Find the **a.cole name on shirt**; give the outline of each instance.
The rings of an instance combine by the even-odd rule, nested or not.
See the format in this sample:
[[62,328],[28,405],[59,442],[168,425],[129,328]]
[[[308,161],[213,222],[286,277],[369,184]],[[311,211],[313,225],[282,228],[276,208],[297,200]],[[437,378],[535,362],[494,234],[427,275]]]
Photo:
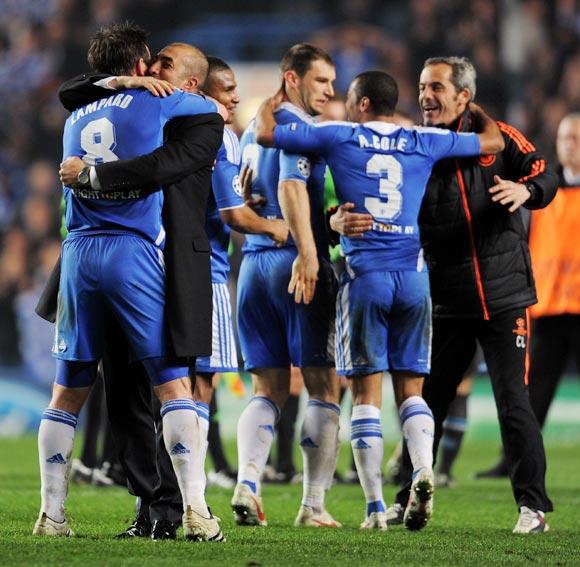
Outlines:
[[73,112],[71,123],[72,125],[81,118],[106,107],[114,106],[119,108],[126,109],[133,99],[133,95],[123,94],[121,93],[92,103]]
[[369,140],[365,135],[360,134],[358,137],[360,148],[372,148],[380,150],[388,150],[405,151],[407,140],[403,138],[396,139],[385,136],[372,135]]
[[112,191],[104,192],[87,189],[74,189],[73,191],[76,197],[86,199],[96,199],[119,200],[140,199],[142,190],[140,189],[121,191]]
[[375,220],[372,224],[372,230],[380,232],[392,233],[403,234],[415,234],[415,227],[412,225],[404,225],[406,226],[383,223]]

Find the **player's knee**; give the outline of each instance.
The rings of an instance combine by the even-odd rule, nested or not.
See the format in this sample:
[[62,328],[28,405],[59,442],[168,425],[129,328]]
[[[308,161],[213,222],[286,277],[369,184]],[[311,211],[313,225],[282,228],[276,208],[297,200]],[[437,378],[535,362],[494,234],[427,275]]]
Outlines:
[[338,404],[340,399],[340,380],[333,368],[318,368],[311,367],[303,369],[304,381],[311,399],[317,399],[324,402]]
[[282,408],[285,404],[288,399],[289,395],[289,390],[282,391],[278,390],[273,390],[266,388],[258,388],[260,389],[255,389],[253,393],[254,397],[266,398],[275,404],[278,408]]
[[353,405],[371,405],[381,409],[382,401],[382,382],[380,376],[376,375],[370,376],[356,376],[352,377],[351,382]]
[[408,398],[416,396],[423,397],[423,376],[407,372],[392,372],[394,393],[397,405],[399,406]]
[[193,392],[193,396],[196,401],[198,401],[209,404],[211,401],[214,389],[212,383],[213,373],[197,373],[195,377],[195,384]]
[[255,396],[268,398],[272,401],[279,407],[283,407],[287,400],[289,396],[289,386],[284,387],[282,386],[278,388],[268,387],[262,387],[255,390]]
[[282,407],[285,403],[289,396],[290,390],[290,373],[289,369],[261,369],[259,368],[252,371],[252,375],[254,395],[268,398],[274,402],[278,407]]
[[188,378],[184,378],[180,379],[176,379],[154,386],[154,391],[160,402],[163,403],[170,400],[183,399],[191,399],[192,397],[191,385]]
[[96,378],[97,363],[82,363],[75,361],[63,361],[59,360],[57,363],[57,369],[56,378],[49,407],[53,409],[60,409],[75,414],[79,413],[87,397]]

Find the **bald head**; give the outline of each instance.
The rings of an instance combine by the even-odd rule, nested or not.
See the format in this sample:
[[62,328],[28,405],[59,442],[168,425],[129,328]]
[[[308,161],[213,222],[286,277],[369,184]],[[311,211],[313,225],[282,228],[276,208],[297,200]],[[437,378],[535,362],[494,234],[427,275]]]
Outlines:
[[569,170],[574,175],[580,175],[580,113],[571,113],[563,118],[558,128],[556,144],[557,148],[558,159],[565,170]]
[[202,84],[206,79],[208,71],[208,62],[206,56],[201,50],[190,44],[175,42],[166,47],[177,49],[181,54],[183,62],[183,67],[186,74],[190,76],[194,76],[199,79],[199,84]]
[[192,45],[184,43],[171,43],[159,52],[155,61],[148,70],[150,75],[167,81],[177,87],[189,92],[197,92],[201,85],[205,81],[208,70],[208,63],[206,57],[201,50]]

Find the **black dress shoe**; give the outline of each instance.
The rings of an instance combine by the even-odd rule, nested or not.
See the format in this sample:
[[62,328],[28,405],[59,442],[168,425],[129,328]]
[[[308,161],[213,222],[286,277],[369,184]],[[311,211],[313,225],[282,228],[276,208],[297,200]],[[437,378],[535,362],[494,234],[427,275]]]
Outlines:
[[137,517],[133,522],[127,529],[116,536],[117,539],[131,538],[136,537],[148,537],[151,533],[151,524],[149,520],[145,518],[141,517]]
[[164,519],[159,519],[155,521],[151,530],[151,539],[155,540],[172,539],[176,539],[176,526],[171,521]]

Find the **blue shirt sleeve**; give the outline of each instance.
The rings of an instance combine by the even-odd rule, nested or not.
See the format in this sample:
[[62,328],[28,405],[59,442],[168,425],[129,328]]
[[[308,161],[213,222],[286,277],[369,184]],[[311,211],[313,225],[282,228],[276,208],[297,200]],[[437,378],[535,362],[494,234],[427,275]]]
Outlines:
[[478,135],[474,133],[456,133],[451,131],[438,128],[429,128],[421,127],[416,129],[428,154],[432,156],[435,161],[446,158],[457,157],[465,157],[476,156],[480,154],[480,143]]
[[330,123],[321,125],[316,125],[295,122],[283,125],[276,125],[274,132],[274,143],[275,147],[291,152],[298,153],[314,153],[323,155],[333,142],[336,136],[338,127]]
[[311,171],[311,161],[308,156],[280,151],[279,154],[279,181],[292,180],[307,182],[310,177]]
[[309,179],[311,171],[311,159],[304,153],[314,153],[324,156],[328,147],[332,144],[336,135],[336,127],[329,125],[324,126],[293,122],[289,124],[276,126],[274,133],[274,145],[284,151],[280,151],[280,180],[297,180],[305,182]]
[[174,118],[192,115],[218,112],[217,105],[213,102],[200,95],[185,92],[178,90],[168,97],[161,99],[161,115],[168,121]]
[[212,187],[217,207],[220,210],[236,208],[244,206],[244,202],[239,174],[240,162],[240,149],[238,140],[234,133],[225,127],[224,132],[224,139],[222,145],[217,153],[216,162],[212,176]]

